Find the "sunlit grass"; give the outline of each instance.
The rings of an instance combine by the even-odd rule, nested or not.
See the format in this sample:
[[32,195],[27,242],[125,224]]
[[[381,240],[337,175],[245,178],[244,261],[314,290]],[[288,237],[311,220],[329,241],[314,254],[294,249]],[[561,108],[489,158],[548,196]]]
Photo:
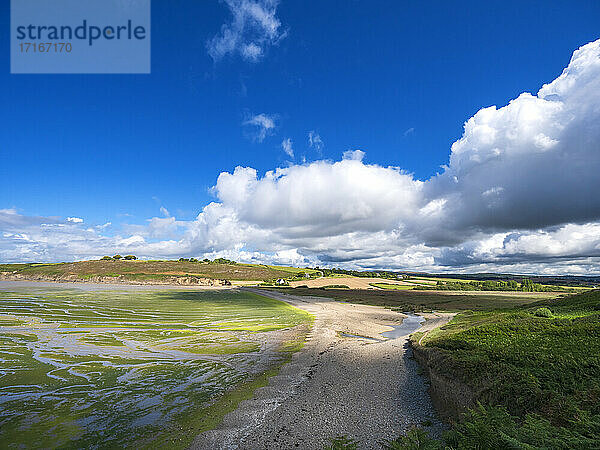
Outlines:
[[[539,302],[525,306],[487,311],[464,311],[442,328],[431,332],[421,342],[430,356],[431,368],[437,373],[468,385],[482,406],[465,418],[450,434],[447,442],[454,448],[506,448],[510,440],[510,448],[594,448],[591,444],[600,442],[600,410],[598,401],[600,390],[600,291],[591,291],[578,295]],[[541,308],[548,310],[546,315],[536,314]],[[412,339],[418,341],[423,335],[413,335]]]

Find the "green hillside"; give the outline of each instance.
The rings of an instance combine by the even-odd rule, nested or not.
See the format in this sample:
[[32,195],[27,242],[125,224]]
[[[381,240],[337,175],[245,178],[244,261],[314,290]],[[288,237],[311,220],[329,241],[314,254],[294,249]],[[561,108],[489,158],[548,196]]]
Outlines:
[[217,280],[271,280],[279,278],[287,278],[295,274],[288,268],[278,268],[272,266],[241,264],[232,262],[174,261],[121,260],[100,260],[65,263],[41,264],[0,264],[0,271],[29,278],[41,277],[51,279],[72,276],[82,280],[91,279],[95,277],[119,277],[123,280],[150,282],[155,281],[167,281],[181,277],[193,277]]
[[[459,314],[449,324],[425,337],[421,345],[415,344],[415,354],[434,378],[451,380],[465,386],[462,398],[470,395],[472,409],[460,419],[446,436],[444,446],[439,442],[439,448],[517,448],[521,449],[556,448],[597,448],[600,441],[600,291],[596,290],[564,298],[553,299],[515,308],[490,311],[466,311]],[[433,390],[441,391],[444,382],[434,381]],[[418,340],[421,336],[417,333],[412,339]],[[399,442],[397,448],[405,448]]]

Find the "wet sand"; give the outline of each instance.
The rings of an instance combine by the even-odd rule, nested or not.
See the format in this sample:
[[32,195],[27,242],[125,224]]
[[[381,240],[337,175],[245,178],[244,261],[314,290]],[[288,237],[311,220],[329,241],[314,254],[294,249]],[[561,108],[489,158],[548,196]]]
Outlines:
[[[337,302],[327,298],[294,296],[288,294],[249,289],[253,292],[284,301],[315,315],[315,323],[303,350],[295,354],[291,362],[284,366],[278,375],[271,379],[268,386],[257,390],[253,399],[241,403],[237,410],[227,415],[219,428],[199,435],[191,447],[195,449],[277,449],[286,448],[321,449],[334,437],[344,435],[357,440],[360,449],[381,448],[381,441],[396,437],[415,425],[425,422],[432,424],[427,429],[438,435],[444,426],[435,416],[424,378],[417,374],[417,364],[412,358],[406,335],[386,340],[381,334],[401,324],[405,315],[378,307]],[[427,328],[441,325],[451,319],[450,315],[432,315],[426,324]]]

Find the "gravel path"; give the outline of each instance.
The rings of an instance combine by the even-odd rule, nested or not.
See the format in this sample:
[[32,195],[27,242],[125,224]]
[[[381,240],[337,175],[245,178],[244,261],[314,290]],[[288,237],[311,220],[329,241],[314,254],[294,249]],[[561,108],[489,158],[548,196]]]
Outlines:
[[[303,350],[294,355],[292,361],[283,367],[279,374],[271,379],[268,386],[257,390],[253,399],[242,403],[237,410],[227,415],[219,428],[199,435],[191,446],[196,449],[322,449],[333,437],[345,435],[357,440],[361,449],[381,448],[380,441],[400,435],[412,426],[430,420],[432,433],[438,434],[443,426],[435,416],[424,379],[417,374],[417,364],[410,356],[411,351],[407,346],[407,336],[384,341],[378,333],[391,330],[393,325],[399,325],[405,316],[383,308],[337,302],[324,298],[298,296],[253,290],[257,293],[282,300],[314,314],[316,318],[313,329]],[[346,337],[342,333],[364,337]],[[445,320],[438,320],[440,326]]]

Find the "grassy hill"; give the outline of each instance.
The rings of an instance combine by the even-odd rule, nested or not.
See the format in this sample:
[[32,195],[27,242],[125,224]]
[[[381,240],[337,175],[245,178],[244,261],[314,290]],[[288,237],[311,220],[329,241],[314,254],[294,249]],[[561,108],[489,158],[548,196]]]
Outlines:
[[[547,300],[523,306],[487,311],[467,311],[460,313],[447,325],[425,336],[420,345],[416,343],[421,336],[417,333],[413,335],[415,355],[428,372],[432,385],[432,396],[446,413],[454,417],[454,427],[445,436],[445,442],[429,442],[427,448],[512,448],[519,449],[564,448],[600,448],[600,291],[596,290],[568,297]],[[410,436],[397,442],[392,448],[411,448],[407,441],[411,439],[428,440],[416,430]],[[461,409],[467,413],[457,417],[456,412]]]
[[114,278],[121,281],[152,282],[167,282],[185,279],[200,279],[242,281],[247,280],[258,281],[292,277],[299,269],[261,265],[230,263],[198,262],[181,261],[105,260],[95,260],[67,263],[37,264],[0,264],[0,272],[25,279],[39,279],[58,280],[65,279],[88,280]]

